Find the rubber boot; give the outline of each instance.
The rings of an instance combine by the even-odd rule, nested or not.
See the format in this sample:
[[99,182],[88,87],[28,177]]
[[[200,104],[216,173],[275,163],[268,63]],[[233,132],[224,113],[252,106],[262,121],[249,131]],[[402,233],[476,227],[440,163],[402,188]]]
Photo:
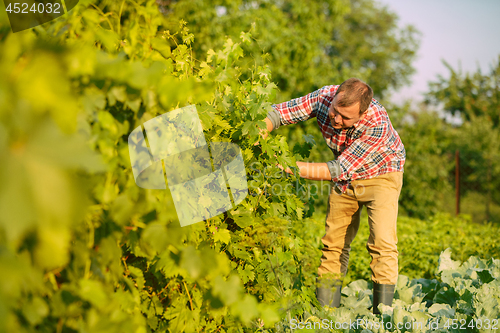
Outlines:
[[373,283],[373,314],[380,314],[378,307],[379,304],[382,304],[390,306],[392,305],[393,297],[394,295],[395,285],[391,285],[383,284]]
[[319,302],[321,306],[327,305],[334,308],[338,308],[340,305],[342,281],[337,279],[316,279],[318,285],[316,289],[316,295]]

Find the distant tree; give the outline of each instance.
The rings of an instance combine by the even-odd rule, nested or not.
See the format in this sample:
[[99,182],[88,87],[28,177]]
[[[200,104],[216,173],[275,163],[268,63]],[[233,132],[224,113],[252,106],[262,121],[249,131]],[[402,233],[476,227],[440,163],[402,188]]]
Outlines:
[[485,219],[490,220],[494,219],[497,220],[500,216],[493,216],[491,210],[492,204],[500,205],[500,129],[493,124],[489,117],[485,116],[473,116],[470,121],[465,122],[458,130],[452,147],[460,151],[460,159],[461,177],[460,192],[464,195],[469,192],[477,192],[481,194],[485,202],[478,202],[477,205],[484,205]]
[[464,73],[454,70],[448,63],[444,62],[450,73],[450,78],[439,76],[437,81],[429,84],[430,90],[426,97],[427,104],[442,105],[445,111],[452,115],[459,115],[463,121],[473,121],[474,118],[484,116],[486,121],[491,121],[494,127],[498,128],[500,125],[500,55],[496,64],[490,69],[489,73],[483,74],[479,68],[475,73]]
[[249,65],[265,63],[270,66],[273,80],[278,86],[281,92],[278,96],[279,101],[301,96],[325,85],[339,83],[353,75],[370,83],[379,97],[385,96],[390,88],[397,88],[405,84],[414,70],[411,64],[415,57],[418,33],[413,27],[398,28],[396,15],[372,0],[353,0],[349,1],[333,0],[307,1],[297,0],[268,1],[264,0],[244,1],[214,1],[190,0],[168,1],[157,1],[162,6],[167,17],[187,20],[189,29],[197,37],[193,48],[196,58],[210,50],[220,48],[224,42],[225,35],[235,39],[242,35],[259,41],[260,49],[246,49]]
[[479,69],[474,73],[464,73],[455,70],[445,62],[450,72],[450,78],[439,77],[437,81],[429,84],[430,90],[426,98],[427,103],[441,106],[447,114],[460,116],[463,123],[457,130],[451,149],[459,149],[461,155],[460,162],[462,171],[461,186],[461,192],[464,194],[471,191],[480,193],[484,195],[486,208],[486,218],[490,219],[490,206],[495,203],[500,205],[500,84],[500,55],[497,62],[486,75]]
[[424,108],[417,111],[412,111],[407,103],[404,107],[392,107],[393,113],[406,116],[393,124],[397,129],[405,146],[407,156],[404,168],[403,186],[400,196],[400,206],[403,214],[423,219],[440,211],[446,210],[445,206],[447,197],[453,190],[449,177],[454,168],[452,151],[449,147],[453,139],[454,128],[433,112]]

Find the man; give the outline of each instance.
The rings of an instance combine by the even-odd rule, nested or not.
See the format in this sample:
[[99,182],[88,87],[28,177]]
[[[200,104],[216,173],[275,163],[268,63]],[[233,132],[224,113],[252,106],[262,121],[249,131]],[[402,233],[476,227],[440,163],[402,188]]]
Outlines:
[[[320,304],[338,307],[340,303],[342,279],[347,273],[350,245],[358,230],[362,206],[367,206],[370,234],[366,247],[372,258],[370,266],[372,272],[373,290],[373,313],[378,314],[378,307],[380,303],[392,305],[394,290],[398,275],[398,258],[396,225],[398,206],[398,200],[402,185],[403,168],[405,160],[405,150],[398,134],[393,128],[386,110],[373,97],[373,92],[370,86],[359,79],[351,78],[339,85],[326,86],[303,97],[279,104],[273,105],[273,109],[265,120],[269,132],[281,125],[289,125],[315,117],[328,147],[332,150],[335,159],[325,163],[314,163],[296,162],[302,178],[317,180],[330,180],[332,185],[330,193],[326,219],[326,232],[322,240],[324,246],[318,273],[320,283],[315,291]],[[292,172],[288,167],[286,172]]]

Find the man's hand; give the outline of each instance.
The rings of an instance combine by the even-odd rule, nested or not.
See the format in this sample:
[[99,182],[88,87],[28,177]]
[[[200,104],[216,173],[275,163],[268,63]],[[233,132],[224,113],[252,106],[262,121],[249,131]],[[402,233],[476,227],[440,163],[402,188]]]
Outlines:
[[[260,135],[263,139],[267,138],[268,134],[273,130],[273,126],[271,121],[270,119],[266,117],[264,121],[265,121],[267,127],[267,131],[264,129],[259,129],[260,131]],[[258,141],[254,143],[254,147],[255,146],[260,144],[259,141]]]
[[283,166],[281,166],[278,162],[277,167],[280,169],[284,171],[289,174],[293,174],[293,171],[288,167],[287,166],[286,171]]
[[[296,162],[297,166],[299,169],[299,174],[301,178],[313,180],[325,180],[329,181],[332,179],[330,171],[326,163],[316,163],[300,162]],[[286,169],[278,163],[277,167],[282,170],[289,174],[293,174],[293,171],[287,167]]]

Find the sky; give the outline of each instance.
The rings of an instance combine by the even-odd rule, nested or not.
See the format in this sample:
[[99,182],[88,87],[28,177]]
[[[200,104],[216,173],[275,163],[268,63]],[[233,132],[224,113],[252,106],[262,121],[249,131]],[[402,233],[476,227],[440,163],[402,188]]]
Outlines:
[[479,66],[485,75],[497,60],[500,53],[500,0],[375,0],[399,15],[399,27],[410,24],[416,27],[421,33],[419,50],[414,65],[416,72],[411,78],[411,86],[403,88],[393,94],[391,100],[395,103],[400,103],[408,98],[416,102],[423,100],[421,93],[428,91],[428,81],[437,81],[438,74],[449,78],[449,71],[442,62],[443,59],[457,71],[460,67],[463,73],[468,72],[476,72]]

